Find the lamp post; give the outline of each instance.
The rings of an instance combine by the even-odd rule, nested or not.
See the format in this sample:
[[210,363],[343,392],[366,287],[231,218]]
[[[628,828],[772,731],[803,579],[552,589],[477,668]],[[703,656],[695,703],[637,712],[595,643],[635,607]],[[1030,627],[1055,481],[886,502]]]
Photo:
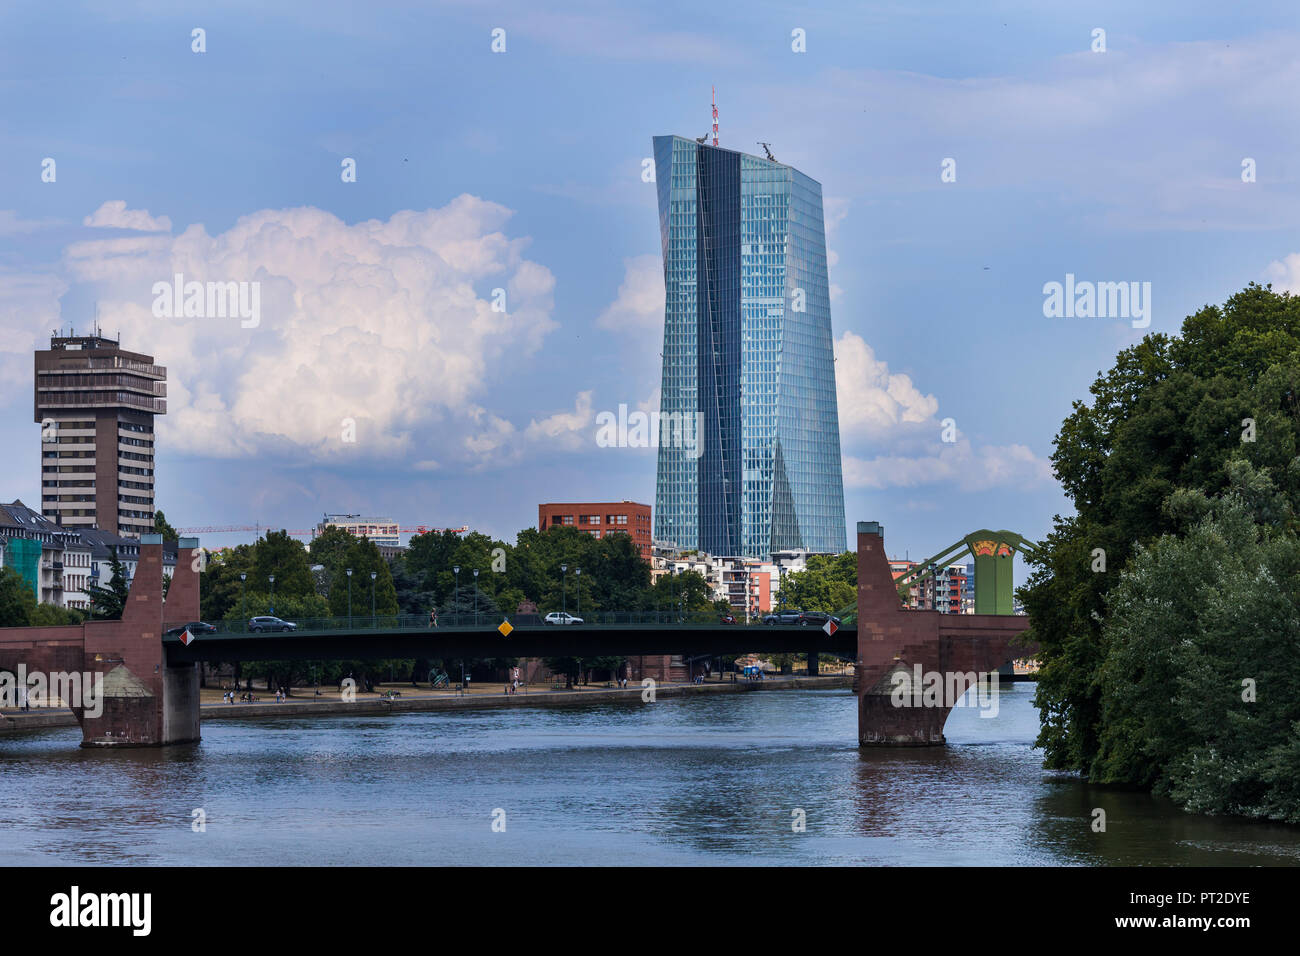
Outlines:
[[270,607],[268,613],[274,615],[274,592],[275,574],[268,575],[271,589],[270,600]]
[[581,612],[580,603],[581,595],[580,582],[581,568],[575,568],[576,609],[576,616],[581,617]]
[[456,623],[458,623],[459,613],[459,582],[458,584],[460,567],[454,565],[453,570],[455,577],[455,596],[454,605],[456,608]]
[[475,592],[474,593],[474,621],[476,628],[478,624],[478,612],[477,601],[478,591],[477,582],[479,574],[479,569],[474,569],[473,572]]
[[567,614],[567,564],[561,564],[562,576],[562,614]]
[[377,627],[376,615],[375,592],[377,573],[377,571],[370,571],[372,599],[372,628]]
[[245,583],[247,575],[246,573],[240,573],[241,587],[241,616],[245,618],[245,623],[247,619],[246,610],[246,590]]
[[351,590],[351,580],[353,572],[353,569],[349,568],[345,570],[348,580],[348,613],[349,627],[351,627],[352,621]]

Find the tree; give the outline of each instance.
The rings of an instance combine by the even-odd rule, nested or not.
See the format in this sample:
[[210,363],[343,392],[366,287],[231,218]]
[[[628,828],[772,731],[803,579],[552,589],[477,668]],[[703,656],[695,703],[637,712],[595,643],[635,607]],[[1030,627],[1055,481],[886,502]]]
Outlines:
[[160,509],[154,512],[154,532],[162,535],[165,541],[175,541],[180,537],[179,532],[168,523],[163,512]]
[[[1270,478],[1288,511],[1279,520],[1287,534],[1296,534],[1296,505],[1300,498],[1300,467],[1293,465],[1300,447],[1300,299],[1252,283],[1220,306],[1207,306],[1185,319],[1179,337],[1153,333],[1118,355],[1114,366],[1091,385],[1092,403],[1076,402],[1056,438],[1051,462],[1077,514],[1055,519],[1053,530],[1031,563],[1032,574],[1019,593],[1033,624],[1027,638],[1038,642],[1040,666],[1036,700],[1043,721],[1039,739],[1048,768],[1077,770],[1096,780],[1130,777],[1132,782],[1151,786],[1160,767],[1139,771],[1121,743],[1130,735],[1119,727],[1133,715],[1105,697],[1111,646],[1106,622],[1113,611],[1109,599],[1131,562],[1165,536],[1186,533],[1177,516],[1196,493],[1213,500],[1230,490],[1235,467],[1244,462]],[[1253,620],[1254,610],[1241,607],[1243,621]]]
[[110,560],[110,568],[111,578],[106,586],[92,584],[85,587],[90,599],[90,615],[91,619],[112,620],[120,620],[128,600],[130,587],[126,577],[125,569],[117,555],[117,549],[114,547]]
[[32,589],[19,573],[8,567],[0,567],[0,627],[18,627],[31,625],[31,614],[36,606],[36,596]]
[[857,556],[853,551],[837,555],[810,555],[807,560],[805,570],[784,575],[779,590],[778,599],[781,606],[809,611],[836,613],[856,603],[857,569]]
[[1211,500],[1197,490],[1171,495],[1166,512],[1184,517],[1192,525],[1184,533],[1163,535],[1149,547],[1140,546],[1108,596],[1109,613],[1103,624],[1104,659],[1100,669],[1101,725],[1093,777],[1102,782],[1147,786],[1191,810],[1206,813],[1232,813],[1300,824],[1300,700],[1293,692],[1300,678],[1300,591],[1300,540],[1285,528],[1293,512],[1266,472],[1237,461],[1230,466],[1231,492]]

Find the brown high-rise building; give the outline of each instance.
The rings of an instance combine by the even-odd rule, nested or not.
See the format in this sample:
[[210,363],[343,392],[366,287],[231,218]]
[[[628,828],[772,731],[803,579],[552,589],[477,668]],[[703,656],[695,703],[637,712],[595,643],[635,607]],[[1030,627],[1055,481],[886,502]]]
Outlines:
[[154,531],[154,416],[166,413],[166,368],[153,364],[153,356],[123,350],[119,343],[96,334],[85,336],[51,336],[50,349],[35,351],[35,421],[42,425],[42,513],[55,523],[72,529],[97,527],[126,537]]

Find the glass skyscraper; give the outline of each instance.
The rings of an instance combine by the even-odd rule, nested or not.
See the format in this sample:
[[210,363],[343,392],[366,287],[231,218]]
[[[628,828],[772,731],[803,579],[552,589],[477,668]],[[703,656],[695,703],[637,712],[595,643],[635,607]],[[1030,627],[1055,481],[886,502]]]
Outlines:
[[791,166],[676,136],[653,138],[666,292],[661,411],[654,530],[656,540],[721,556],[765,557],[776,551],[802,548],[812,552],[839,553],[847,548],[821,185]]

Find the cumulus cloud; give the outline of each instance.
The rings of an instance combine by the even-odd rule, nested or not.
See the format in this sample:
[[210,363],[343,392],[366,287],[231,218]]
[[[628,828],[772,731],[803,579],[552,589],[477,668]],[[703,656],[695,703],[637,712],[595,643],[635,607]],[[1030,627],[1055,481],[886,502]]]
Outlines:
[[[842,465],[845,488],[870,490],[938,484],[957,485],[968,491],[1004,486],[1027,487],[1053,479],[1050,463],[1022,444],[977,446],[956,430],[954,442],[944,442],[937,398],[918,389],[908,375],[892,372],[863,338],[846,331],[836,343],[836,382],[843,451]],[[868,447],[885,453],[868,458],[852,454]]]
[[1273,285],[1276,291],[1283,292],[1300,293],[1300,254],[1292,253],[1281,260],[1272,262],[1267,268],[1265,273],[1269,282]]
[[837,395],[841,432],[846,441],[859,437],[878,438],[904,427],[932,423],[937,436],[938,426],[934,419],[939,405],[936,396],[923,394],[904,373],[890,373],[887,363],[878,359],[870,345],[861,337],[851,332],[845,332],[835,344]]
[[596,319],[596,326],[614,331],[655,332],[661,334],[663,327],[665,300],[665,290],[662,264],[659,255],[641,255],[624,260],[625,275],[616,298]]
[[155,218],[145,210],[128,210],[125,200],[112,200],[104,203],[92,214],[83,219],[83,225],[92,227],[126,229],[149,232],[170,232],[172,227],[171,218],[164,216]]
[[[410,454],[421,470],[466,463],[493,453],[515,428],[483,405],[494,367],[535,352],[552,328],[554,275],[523,255],[529,240],[506,235],[510,209],[464,194],[439,209],[396,212],[391,218],[350,224],[312,207],[255,211],[214,236],[196,223],[177,236],[138,236],[78,242],[65,249],[65,269],[74,280],[95,285],[101,323],[169,367],[169,413],[158,422],[163,442],[178,450],[207,456],[242,457],[263,454],[323,460]],[[200,283],[256,282],[260,291],[260,323],[243,329],[238,318],[157,318],[155,283],[171,283],[176,274]],[[355,430],[355,443],[345,439],[348,420]]]

